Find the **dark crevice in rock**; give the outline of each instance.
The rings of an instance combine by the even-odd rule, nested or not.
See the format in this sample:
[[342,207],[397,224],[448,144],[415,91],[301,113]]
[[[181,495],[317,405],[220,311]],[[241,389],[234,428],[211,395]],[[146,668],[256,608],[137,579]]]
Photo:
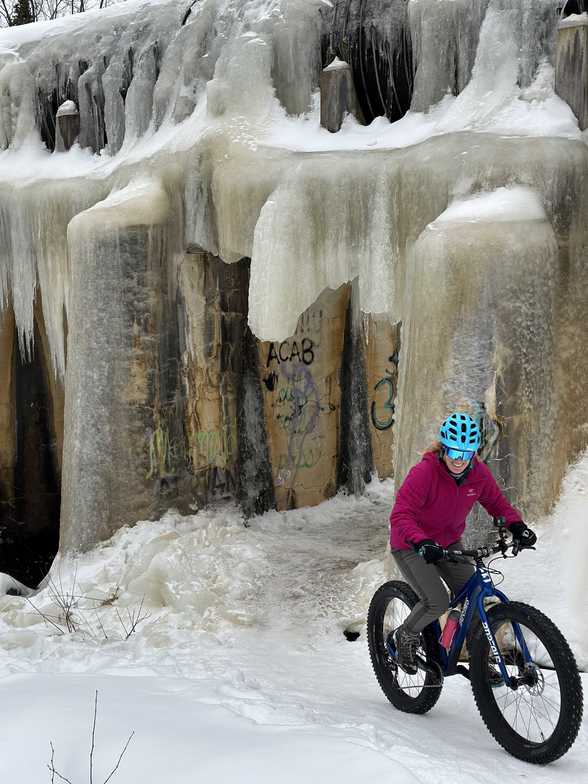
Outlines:
[[[52,431],[53,408],[47,380],[51,370],[44,366],[38,349],[30,360],[23,360],[16,348],[13,372],[15,395],[16,455],[12,504],[3,506],[0,515],[0,570],[8,573],[27,585],[36,586],[46,574],[58,550],[61,487],[56,438]],[[35,346],[42,344],[35,324]]]
[[246,517],[262,513],[275,506],[275,499],[267,439],[262,388],[258,370],[257,345],[255,338],[247,324],[249,279],[249,259],[243,259],[237,264],[221,265],[221,307],[223,314],[221,375],[227,371],[235,373],[237,404],[237,435],[238,457],[237,494]]
[[407,12],[407,0],[376,0],[372,3],[365,0],[346,0],[335,5],[329,33],[323,40],[323,61],[326,66],[334,55],[349,63],[352,69],[355,87],[365,121],[369,124],[376,116],[386,116],[391,122],[400,119],[410,108],[413,89],[413,52]]
[[562,17],[567,17],[571,15],[585,13],[583,12],[588,12],[588,0],[563,0],[560,3],[559,10]]

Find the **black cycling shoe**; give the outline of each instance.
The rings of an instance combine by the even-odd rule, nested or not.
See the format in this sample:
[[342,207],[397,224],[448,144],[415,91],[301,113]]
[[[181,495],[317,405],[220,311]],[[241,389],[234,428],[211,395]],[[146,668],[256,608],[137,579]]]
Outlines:
[[418,667],[416,655],[421,643],[421,635],[410,631],[401,626],[399,627],[394,636],[394,640],[396,648],[398,665],[402,670],[408,674],[413,675],[417,673]]

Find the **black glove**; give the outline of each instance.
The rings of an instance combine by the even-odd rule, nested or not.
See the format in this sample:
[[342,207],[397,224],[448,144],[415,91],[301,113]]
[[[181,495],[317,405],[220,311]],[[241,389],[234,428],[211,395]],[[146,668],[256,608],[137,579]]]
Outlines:
[[424,559],[427,564],[434,564],[442,558],[444,554],[443,548],[434,541],[430,539],[425,539],[412,544],[416,553]]
[[513,539],[519,546],[519,548],[524,548],[533,547],[537,540],[536,534],[522,521],[511,523],[508,527],[508,529],[512,535]]

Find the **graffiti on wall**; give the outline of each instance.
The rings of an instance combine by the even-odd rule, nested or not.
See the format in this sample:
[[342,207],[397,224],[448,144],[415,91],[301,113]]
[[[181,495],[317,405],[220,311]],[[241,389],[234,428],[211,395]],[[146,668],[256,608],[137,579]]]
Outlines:
[[315,467],[320,459],[321,453],[318,425],[321,409],[320,392],[313,377],[312,368],[316,355],[316,345],[312,339],[305,337],[301,339],[293,339],[269,345],[265,366],[270,371],[264,379],[267,391],[275,392],[275,397],[272,406],[275,413],[275,421],[285,441],[285,451],[278,454],[275,467],[277,471],[276,484],[293,486],[299,471]]
[[385,375],[377,381],[373,388],[374,398],[372,399],[370,408],[372,425],[378,430],[387,430],[393,425],[394,421],[397,371],[398,359],[398,353],[396,352],[389,357],[389,361],[394,367],[393,369],[385,368]]
[[223,435],[220,430],[198,430],[194,435],[195,445],[198,451],[199,458],[204,466],[217,466],[226,464],[226,453]]
[[314,343],[310,338],[306,337],[300,341],[294,340],[287,340],[277,344],[271,342],[265,367],[269,367],[272,362],[277,362],[278,365],[287,362],[299,361],[307,365],[311,365],[314,361]]
[[176,414],[175,404],[156,406],[152,409],[153,423],[148,439],[148,460],[149,466],[146,476],[147,480],[159,480],[168,478],[176,474],[179,466],[184,464],[185,456],[184,444],[174,435],[177,429],[175,420]]

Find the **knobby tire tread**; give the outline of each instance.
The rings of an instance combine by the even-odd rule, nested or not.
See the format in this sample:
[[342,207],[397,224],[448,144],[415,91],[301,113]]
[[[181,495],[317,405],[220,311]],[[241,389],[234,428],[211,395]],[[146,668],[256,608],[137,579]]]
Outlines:
[[554,731],[544,743],[535,743],[522,737],[508,724],[494,698],[493,691],[488,683],[487,672],[490,646],[481,625],[473,639],[470,670],[472,687],[477,708],[488,730],[498,743],[513,756],[530,763],[543,765],[555,761],[568,751],[576,739],[582,721],[583,707],[582,684],[573,654],[563,635],[550,619],[534,607],[520,602],[510,602],[492,607],[488,612],[488,622],[492,629],[501,621],[515,621],[528,628],[539,638],[551,657],[559,681],[561,697],[561,706],[559,719]]

